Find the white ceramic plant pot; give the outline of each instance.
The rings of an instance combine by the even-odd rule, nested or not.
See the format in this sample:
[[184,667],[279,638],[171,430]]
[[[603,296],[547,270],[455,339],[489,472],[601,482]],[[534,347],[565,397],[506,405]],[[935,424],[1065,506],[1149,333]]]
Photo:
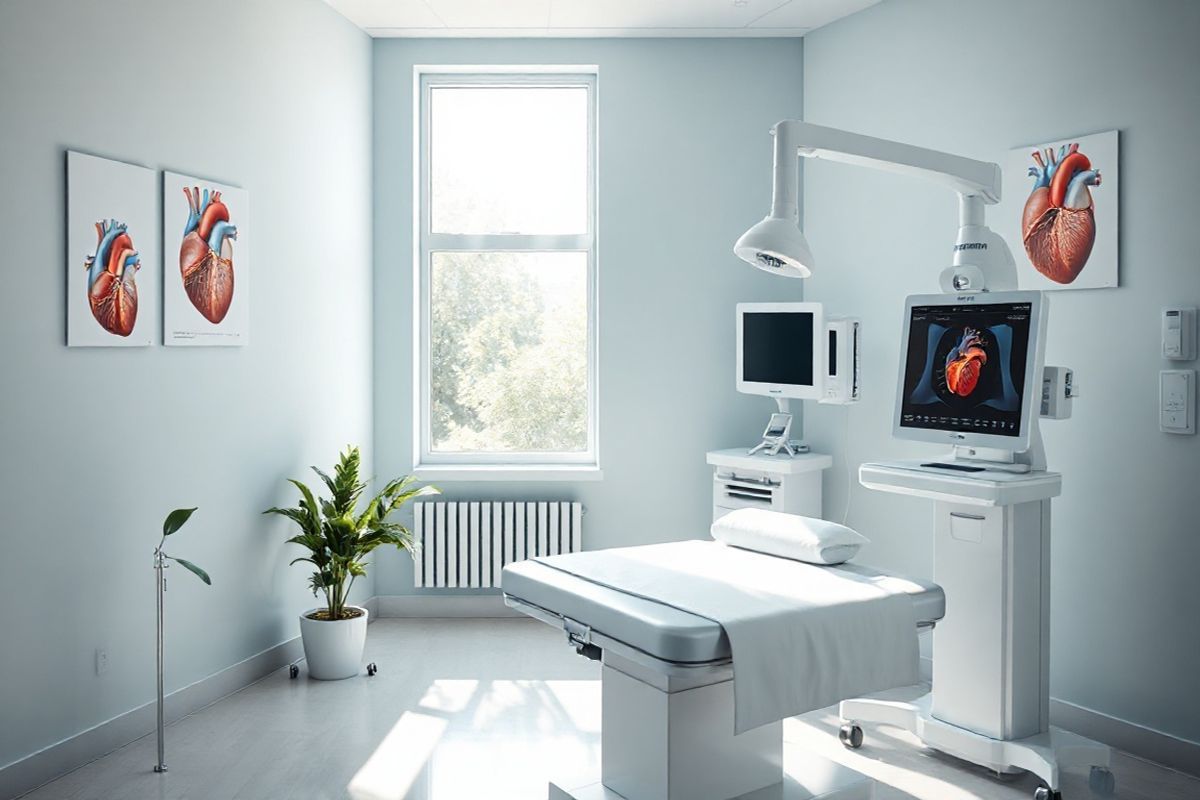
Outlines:
[[339,680],[355,676],[359,673],[365,645],[368,621],[368,609],[355,606],[346,606],[362,611],[361,615],[352,619],[331,621],[312,619],[308,615],[320,609],[311,609],[300,616],[300,626],[304,651],[309,675],[313,678],[321,680]]

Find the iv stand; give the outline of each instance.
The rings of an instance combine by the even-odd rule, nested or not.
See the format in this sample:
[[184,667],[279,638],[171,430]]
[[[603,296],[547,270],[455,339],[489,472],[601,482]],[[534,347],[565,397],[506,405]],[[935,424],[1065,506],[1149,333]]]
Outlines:
[[157,677],[157,761],[153,772],[162,773],[168,771],[164,761],[164,601],[163,596],[166,586],[164,570],[169,566],[165,562],[165,557],[160,548],[155,548],[154,567],[156,583],[157,607],[156,667]]

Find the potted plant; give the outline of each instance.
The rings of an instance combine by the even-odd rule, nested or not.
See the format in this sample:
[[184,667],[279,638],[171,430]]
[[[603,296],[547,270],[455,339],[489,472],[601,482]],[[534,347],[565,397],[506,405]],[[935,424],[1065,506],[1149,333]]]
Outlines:
[[296,558],[290,563],[307,562],[316,567],[309,582],[315,596],[324,594],[325,604],[300,615],[302,642],[310,676],[322,680],[338,680],[358,674],[365,643],[368,615],[367,609],[348,604],[347,597],[356,578],[366,573],[365,557],[384,544],[411,551],[416,547],[409,529],[388,519],[393,512],[417,496],[439,493],[433,486],[416,486],[412,475],[390,481],[359,512],[358,505],[368,484],[360,479],[360,450],[350,446],[340,456],[332,477],[315,467],[311,467],[328,489],[330,497],[317,499],[310,488],[296,479],[288,479],[302,494],[297,508],[271,508],[263,513],[289,517],[301,530],[287,542],[307,548],[309,554]]

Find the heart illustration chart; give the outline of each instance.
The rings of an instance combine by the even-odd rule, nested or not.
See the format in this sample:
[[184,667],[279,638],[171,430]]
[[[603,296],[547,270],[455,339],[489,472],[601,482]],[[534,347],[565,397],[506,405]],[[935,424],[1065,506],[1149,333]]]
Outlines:
[[243,345],[247,343],[247,310],[250,263],[248,241],[248,203],[246,190],[206,180],[167,172],[163,179],[164,302],[164,343],[171,345]]
[[1116,287],[1118,283],[1118,132],[1109,132],[1013,149],[1003,169],[1002,229],[1017,262],[1020,289],[1067,289]]
[[159,278],[154,170],[76,152],[67,151],[68,187],[67,342],[69,346],[123,347],[152,345],[158,324]]

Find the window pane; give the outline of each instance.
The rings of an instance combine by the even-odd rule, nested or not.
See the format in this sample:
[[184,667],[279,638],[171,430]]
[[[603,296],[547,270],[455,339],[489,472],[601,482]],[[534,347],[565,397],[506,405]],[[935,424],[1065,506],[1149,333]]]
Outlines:
[[587,291],[587,254],[583,252],[432,252],[430,346],[432,451],[444,453],[586,452],[588,448]]
[[587,232],[588,96],[587,87],[492,87],[435,87],[431,89],[430,132],[431,228],[436,233],[580,234]]

